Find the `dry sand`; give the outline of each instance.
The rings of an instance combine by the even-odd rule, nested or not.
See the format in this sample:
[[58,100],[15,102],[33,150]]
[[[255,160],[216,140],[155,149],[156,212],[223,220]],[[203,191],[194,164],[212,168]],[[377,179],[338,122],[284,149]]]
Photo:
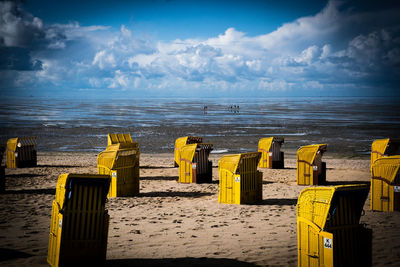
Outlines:
[[[296,162],[293,154],[286,157],[284,170],[263,170],[263,202],[258,205],[230,205],[218,203],[218,172],[217,163],[221,155],[212,154],[213,167],[213,184],[181,184],[177,182],[178,169],[173,167],[173,154],[141,154],[141,184],[139,197],[108,199],[107,208],[111,217],[108,240],[107,265],[145,266],[208,266],[212,265],[237,266],[297,266],[296,202],[299,192],[306,187],[296,185]],[[38,168],[14,169],[7,169],[6,194],[0,195],[0,264],[4,266],[19,266],[46,265],[47,250],[52,201],[54,198],[57,179],[61,173],[96,173],[96,153],[38,153]],[[365,214],[360,220],[373,230],[373,266],[400,266],[400,212],[386,213],[370,211],[370,197],[364,206]],[[327,164],[327,180],[333,184],[359,182],[370,182],[369,159],[347,159],[331,158],[327,155],[323,157]]]

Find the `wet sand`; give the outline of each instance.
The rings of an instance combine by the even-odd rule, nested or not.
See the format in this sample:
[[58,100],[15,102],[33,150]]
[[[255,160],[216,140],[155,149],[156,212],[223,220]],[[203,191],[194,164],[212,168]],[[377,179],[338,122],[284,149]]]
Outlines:
[[[306,187],[296,185],[296,162],[294,152],[285,154],[285,170],[263,170],[263,202],[257,205],[230,205],[218,203],[218,160],[222,154],[212,154],[213,167],[213,184],[181,184],[177,183],[178,169],[173,167],[173,154],[142,154],[140,162],[141,168],[140,195],[136,197],[109,199],[106,206],[111,217],[108,239],[107,266],[186,266],[190,265],[205,266],[297,266],[297,254],[296,204],[299,192]],[[54,198],[57,179],[61,173],[96,173],[96,153],[42,152],[38,155],[38,168],[6,169],[6,193],[0,196],[0,264],[4,266],[31,266],[46,265],[47,250],[52,201]],[[373,230],[373,266],[397,266],[400,261],[400,213],[370,212],[370,196],[364,206],[365,214],[360,221]],[[369,159],[353,159],[333,158],[327,154],[323,157],[327,164],[327,179],[330,184],[370,182]]]

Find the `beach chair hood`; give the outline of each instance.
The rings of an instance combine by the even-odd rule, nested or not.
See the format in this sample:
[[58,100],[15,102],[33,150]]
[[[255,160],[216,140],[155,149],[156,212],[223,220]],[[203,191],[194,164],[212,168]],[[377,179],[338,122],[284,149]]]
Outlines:
[[188,144],[190,145],[185,145],[181,147],[180,154],[180,160],[183,160],[188,162],[192,162],[195,154],[196,149],[198,145],[199,144]]
[[251,153],[246,153],[230,155],[223,156],[219,161],[218,165],[220,169],[225,169],[232,173],[236,173],[237,170],[241,161],[241,159],[248,158],[258,158],[257,161],[258,161],[262,153],[258,152],[249,152]]
[[176,139],[175,143],[175,147],[177,148],[181,148],[183,146],[187,143],[188,136],[184,136],[186,137],[181,137]]
[[108,142],[107,146],[120,143],[125,144],[132,144],[133,142],[133,141],[130,134],[108,134],[108,138],[107,136]]
[[202,137],[186,136],[185,137],[181,137],[176,139],[175,144],[174,158],[177,163],[179,162],[180,158],[181,158],[180,153],[181,148],[187,144],[201,143],[202,141]]
[[376,160],[372,166],[372,176],[373,178],[382,180],[389,184],[394,184],[396,176],[399,170],[400,164],[400,156],[396,155],[398,156],[393,156],[383,157]]
[[[304,189],[299,196],[297,204],[297,209],[298,217],[302,220],[310,222],[320,230],[324,230],[330,221],[337,221],[342,223],[344,222],[350,225],[358,224],[361,216],[364,204],[369,192],[369,186],[365,184],[359,185],[343,185],[331,187],[312,187]],[[352,208],[352,212],[348,211],[340,210],[339,199],[342,196],[350,196],[355,198],[355,201],[351,202],[351,204],[343,204],[347,208]]]
[[36,146],[37,142],[36,141],[36,137],[21,137],[17,138],[14,138],[8,139],[7,144],[7,150],[16,152],[17,147],[26,146],[30,146],[28,145],[35,146]]
[[220,158],[218,165],[220,170],[221,169],[225,169],[232,173],[235,173],[237,168],[238,167],[241,155],[239,154],[235,154],[233,155],[227,155]]
[[193,162],[194,156],[197,148],[203,148],[208,150],[211,151],[213,146],[212,144],[198,143],[193,143],[195,144],[190,144],[182,146],[180,150],[180,160],[183,160],[190,163]]
[[[126,157],[128,156],[135,155],[139,156],[139,152],[138,149],[134,148],[120,148],[125,146],[123,145],[125,144],[115,144],[117,145],[112,145],[107,147],[105,151],[99,153],[97,161],[98,161],[98,166],[102,166],[111,169],[117,168],[122,164],[124,165],[129,164],[127,161],[130,158],[132,162],[129,163],[134,165],[135,158],[133,157]],[[123,162],[118,160],[121,157],[125,157],[125,160]]]
[[274,139],[274,137],[267,137],[269,138],[264,138],[260,139],[259,144],[258,143],[259,150],[262,150],[266,152],[269,152],[270,149]]
[[83,174],[74,174],[66,173],[59,176],[57,183],[55,200],[58,204],[61,211],[62,210],[67,199],[68,199],[72,196],[71,189],[71,181],[75,180],[84,179],[86,180],[89,179],[94,183],[95,182],[101,184],[104,191],[102,195],[104,200],[105,201],[109,187],[110,181],[110,176],[106,175],[101,175],[95,174],[97,175]]
[[379,158],[385,154],[385,152],[390,140],[391,139],[387,138],[385,139],[378,139],[373,142],[371,148],[371,163],[372,163]]
[[304,161],[308,163],[311,166],[314,161],[315,157],[318,151],[323,148],[326,147],[326,144],[317,144],[315,145],[311,145],[300,147],[297,152],[297,156],[298,160]]

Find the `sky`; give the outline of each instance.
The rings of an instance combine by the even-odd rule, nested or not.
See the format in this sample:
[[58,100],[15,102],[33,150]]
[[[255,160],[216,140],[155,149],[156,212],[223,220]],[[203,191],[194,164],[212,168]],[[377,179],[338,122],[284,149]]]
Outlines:
[[400,4],[389,0],[376,1],[368,0],[360,1],[251,1],[173,1],[152,0],[148,1],[58,1],[44,0],[0,1],[0,97],[14,96],[91,98],[96,97],[248,97],[297,96],[400,96]]

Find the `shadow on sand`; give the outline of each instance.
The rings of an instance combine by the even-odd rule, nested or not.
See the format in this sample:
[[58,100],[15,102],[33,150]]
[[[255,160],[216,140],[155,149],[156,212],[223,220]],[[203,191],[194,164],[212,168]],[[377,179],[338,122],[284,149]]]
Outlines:
[[140,177],[140,180],[151,180],[149,181],[153,180],[156,181],[156,180],[160,181],[161,180],[174,180],[178,181],[178,177],[176,176],[149,176],[145,177]]
[[27,258],[33,256],[33,255],[23,252],[11,249],[4,248],[0,248],[0,262],[9,260],[14,259],[23,258]]
[[41,174],[37,174],[27,173],[23,173],[21,174],[9,174],[5,176],[8,178],[27,178],[42,177],[47,175]]
[[37,167],[41,168],[39,167],[54,168],[72,168],[81,167],[85,167],[87,166],[73,165],[48,165],[44,164],[46,165],[37,165]]
[[228,266],[234,267],[238,266],[251,267],[256,266],[256,265],[232,259],[216,258],[189,258],[177,258],[155,259],[123,259],[107,260],[105,266],[131,266],[160,267],[158,266],[168,267],[172,266],[177,267],[196,266],[203,267],[201,266],[221,267],[219,266],[230,267]]
[[152,192],[138,193],[140,194],[136,197],[178,197],[197,198],[207,196],[215,195],[214,193],[206,192],[201,192],[197,191],[193,192],[179,192],[174,191],[170,192],[164,192]]
[[47,188],[45,189],[31,189],[13,190],[7,190],[1,194],[42,194],[55,195],[56,191],[56,189],[54,188]]
[[258,204],[261,205],[270,205],[287,206],[292,206],[297,204],[297,199],[277,199],[273,198],[275,199],[263,199],[261,203]]
[[140,166],[140,169],[171,169],[175,168],[178,169],[177,167],[171,166]]
[[360,184],[366,184],[370,186],[370,182],[368,181],[363,182],[365,181],[327,181],[325,185],[333,185],[331,186],[339,185],[343,185]]

